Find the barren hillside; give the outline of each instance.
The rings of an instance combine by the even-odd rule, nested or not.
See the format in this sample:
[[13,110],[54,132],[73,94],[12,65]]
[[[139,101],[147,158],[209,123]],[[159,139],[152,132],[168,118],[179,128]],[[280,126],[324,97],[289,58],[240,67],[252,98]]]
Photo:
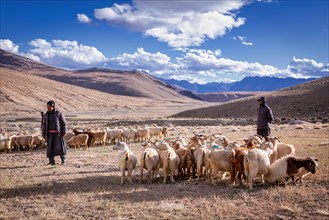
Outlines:
[[136,71],[122,71],[106,69],[95,68],[77,71],[73,71],[65,70],[49,66],[32,60],[6,51],[0,49],[0,67],[3,67],[35,75],[44,77],[58,81],[78,86],[112,94],[118,95],[149,98],[161,100],[166,100],[187,101],[193,99],[201,100],[200,98],[192,94],[185,95],[168,84],[157,79],[149,74]]
[[46,102],[51,99],[55,100],[59,108],[66,113],[75,114],[83,114],[95,117],[108,117],[123,116],[130,117],[137,116],[142,112],[148,112],[148,115],[158,117],[165,116],[183,109],[191,108],[193,106],[200,106],[206,104],[190,99],[186,101],[182,100],[180,102],[174,101],[167,101],[163,100],[159,101],[152,99],[131,97],[114,95],[102,92],[96,90],[88,89],[63,83],[37,76],[5,68],[0,67],[0,116],[4,121],[4,118],[26,117],[27,116],[38,117],[40,111],[46,111]]
[[278,119],[298,118],[303,119],[312,118],[318,120],[328,121],[329,115],[329,77],[323,77],[323,78],[299,85],[280,90],[274,92],[266,93],[255,96],[237,100],[222,104],[210,107],[189,110],[173,115],[173,117],[207,118],[256,118],[256,110],[258,106],[256,99],[263,95],[267,98],[267,104],[272,108],[274,116]]

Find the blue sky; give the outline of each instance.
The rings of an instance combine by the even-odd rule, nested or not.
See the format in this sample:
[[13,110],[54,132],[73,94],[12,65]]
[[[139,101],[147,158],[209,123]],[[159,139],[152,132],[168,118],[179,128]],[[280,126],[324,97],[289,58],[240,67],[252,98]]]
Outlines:
[[81,69],[97,67],[126,70],[138,69],[163,78],[185,79],[191,82],[227,82],[239,80],[247,76],[304,77],[317,77],[329,75],[328,46],[328,17],[329,5],[328,1],[301,1],[237,0],[233,1],[209,0],[169,0],[165,1],[147,0],[124,1],[62,0],[25,1],[21,0],[1,0],[1,29],[0,44],[1,48],[53,66],[70,69]]

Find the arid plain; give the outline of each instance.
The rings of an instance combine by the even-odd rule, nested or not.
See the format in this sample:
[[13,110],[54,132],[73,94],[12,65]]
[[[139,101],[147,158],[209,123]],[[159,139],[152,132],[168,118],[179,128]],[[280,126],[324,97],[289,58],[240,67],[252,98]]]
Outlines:
[[[120,173],[116,159],[117,152],[113,150],[111,146],[89,148],[88,150],[79,150],[69,149],[67,154],[68,158],[67,166],[58,165],[54,166],[46,165],[45,149],[9,153],[0,155],[1,188],[0,193],[0,218],[5,219],[153,219],[298,219],[327,219],[329,215],[328,205],[329,193],[328,136],[329,128],[328,124],[309,124],[305,125],[273,125],[273,136],[280,136],[282,142],[294,144],[296,148],[296,155],[303,156],[312,156],[319,159],[319,168],[316,174],[310,175],[305,178],[305,183],[294,186],[290,183],[285,186],[281,185],[263,185],[256,178],[254,189],[250,190],[244,186],[229,186],[229,179],[217,180],[217,187],[202,179],[180,180],[173,184],[162,184],[162,177],[157,178],[154,184],[148,184],[145,179],[142,184],[138,183],[140,175],[139,162],[133,174],[133,184],[126,183],[120,187]],[[245,126],[232,125],[222,126],[175,126],[175,129],[170,131],[168,139],[179,136],[192,137],[194,133],[205,134],[222,132],[231,140],[235,140],[240,143],[251,134],[255,133],[255,127],[251,125]],[[129,146],[139,158],[143,148],[138,142]]]

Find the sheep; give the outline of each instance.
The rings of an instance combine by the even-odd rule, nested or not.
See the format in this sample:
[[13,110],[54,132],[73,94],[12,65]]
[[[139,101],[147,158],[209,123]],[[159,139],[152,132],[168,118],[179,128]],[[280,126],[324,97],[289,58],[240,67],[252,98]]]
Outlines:
[[0,151],[11,152],[12,143],[12,139],[11,137],[3,136],[2,136],[0,140]]
[[266,149],[266,151],[261,149],[255,148],[254,148],[245,153],[244,158],[244,170],[247,182],[247,187],[248,185],[251,190],[253,188],[252,184],[253,178],[257,176],[257,175],[261,175],[263,184],[264,182],[264,177],[265,175],[265,178],[268,173],[270,162],[269,158],[273,151],[269,148]]
[[114,129],[106,128],[106,139],[109,144],[114,143],[122,137],[124,131],[122,130],[124,129]]
[[158,173],[160,160],[159,155],[159,153],[154,149],[149,147],[145,149],[144,150],[141,155],[140,160],[140,172],[141,174],[140,179],[140,183],[142,182],[143,176],[143,169],[147,169],[148,172],[147,177],[149,183],[152,183],[157,173]]
[[98,130],[92,131],[91,129],[87,129],[85,133],[89,136],[88,141],[88,147],[92,147],[95,143],[98,143],[103,144],[104,147],[106,142],[107,132],[104,130]]
[[157,140],[158,139],[161,138],[163,129],[162,127],[159,127],[155,125],[154,127],[150,127],[148,128],[149,132],[149,136],[151,140],[154,136]]
[[78,146],[80,150],[80,146],[85,146],[85,149],[89,148],[88,147],[88,140],[89,136],[86,134],[79,134],[77,135],[72,137],[67,141],[67,145],[69,146],[71,146],[69,145],[74,146],[75,151],[77,146]]
[[266,182],[273,183],[277,181],[281,181],[285,178],[286,178],[286,182],[290,177],[292,180],[294,185],[296,185],[295,178],[296,174],[297,176],[300,171],[301,173],[301,168],[304,168],[307,172],[311,172],[313,175],[316,171],[317,163],[316,164],[317,159],[309,157],[304,158],[293,156],[286,156],[276,161],[269,167],[269,171],[266,178]]
[[118,150],[118,162],[121,173],[121,180],[120,185],[122,185],[124,180],[125,175],[125,171],[128,171],[128,181],[131,183],[133,183],[131,177],[132,172],[135,168],[137,163],[137,158],[129,148],[127,144],[124,142],[119,142],[113,146],[113,150]]
[[233,149],[228,151],[226,150],[215,150],[217,149],[213,150],[209,153],[208,157],[210,172],[210,178],[209,176],[210,181],[214,186],[215,184],[214,179],[219,171],[229,172],[231,177],[231,183],[234,184],[234,181],[232,171],[232,166],[231,161],[232,157],[234,157],[235,152]]
[[31,151],[33,148],[32,149],[33,144],[32,146],[33,140],[33,136],[31,135],[23,135],[19,136],[13,136],[12,138],[12,142],[15,147],[17,147],[18,151],[20,151],[22,147],[28,147]]
[[35,146],[36,148],[41,147],[45,147],[45,139],[40,135],[34,135],[33,138],[32,146]]
[[157,144],[156,148],[160,151],[159,156],[160,154],[160,167],[162,167],[164,175],[164,179],[163,182],[165,185],[167,177],[167,173],[170,172],[170,177],[171,183],[175,183],[174,176],[174,174],[178,168],[180,162],[180,158],[179,157],[176,153],[174,149],[167,143],[166,142],[162,142],[158,144]]
[[136,131],[135,136],[137,142],[147,141],[149,138],[149,132],[148,128],[142,128],[138,127]]
[[122,137],[123,141],[130,143],[134,141],[135,141],[135,139],[136,129],[135,129],[131,127],[127,128],[129,129],[123,129]]

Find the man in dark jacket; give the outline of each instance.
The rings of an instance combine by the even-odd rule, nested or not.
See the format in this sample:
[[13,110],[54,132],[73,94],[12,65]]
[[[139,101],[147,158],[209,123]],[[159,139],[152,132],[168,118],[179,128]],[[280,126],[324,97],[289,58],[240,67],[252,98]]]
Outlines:
[[270,140],[268,139],[270,135],[271,131],[270,130],[270,123],[272,122],[273,118],[272,110],[269,107],[266,103],[265,99],[266,98],[262,97],[258,99],[257,100],[259,104],[259,108],[257,110],[257,117],[258,115],[257,122],[257,134],[265,138],[266,141]]
[[64,115],[55,108],[55,102],[51,100],[51,101],[47,102],[47,107],[48,111],[42,116],[42,121],[41,125],[42,135],[47,141],[47,158],[49,158],[49,164],[55,165],[54,156],[60,156],[62,165],[65,165],[66,153],[66,146],[64,138],[67,128],[66,121]]

